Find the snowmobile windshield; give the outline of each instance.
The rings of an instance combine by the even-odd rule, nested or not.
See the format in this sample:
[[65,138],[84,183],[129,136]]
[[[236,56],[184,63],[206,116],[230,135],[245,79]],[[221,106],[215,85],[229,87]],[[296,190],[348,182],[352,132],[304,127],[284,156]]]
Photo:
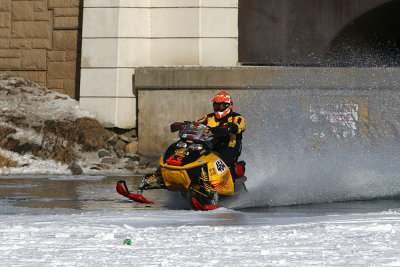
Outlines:
[[203,142],[208,142],[212,141],[213,137],[213,136],[212,132],[210,132],[207,126],[202,124],[196,123],[188,123],[190,124],[186,124],[180,132],[179,135],[180,138],[185,140],[189,140]]

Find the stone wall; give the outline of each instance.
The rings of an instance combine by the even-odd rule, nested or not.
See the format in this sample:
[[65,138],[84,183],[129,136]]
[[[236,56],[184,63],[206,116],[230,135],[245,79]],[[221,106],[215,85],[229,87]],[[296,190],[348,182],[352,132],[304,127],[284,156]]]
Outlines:
[[58,92],[65,93],[74,98],[79,97],[76,88],[79,83],[79,69],[77,70],[80,64],[80,40],[81,33],[80,20],[81,0],[0,0],[0,71],[5,71],[38,83]]

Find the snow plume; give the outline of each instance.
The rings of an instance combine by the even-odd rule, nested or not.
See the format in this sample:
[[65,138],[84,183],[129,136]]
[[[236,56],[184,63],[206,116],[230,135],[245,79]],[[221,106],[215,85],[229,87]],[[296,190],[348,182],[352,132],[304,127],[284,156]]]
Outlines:
[[[247,129],[244,135],[244,146],[241,158],[247,162],[246,168],[247,184],[250,193],[231,205],[238,207],[274,206],[344,201],[359,199],[390,198],[400,196],[400,166],[399,162],[400,148],[398,141],[398,133],[394,132],[389,136],[376,136],[360,133],[361,123],[358,119],[353,123],[342,123],[340,118],[333,120],[325,114],[316,120],[311,108],[304,105],[308,97],[319,92],[308,92],[308,96],[294,90],[285,92],[271,91],[260,91],[248,94],[244,99],[243,103],[251,103],[251,108],[243,104],[242,110],[252,111],[248,114],[242,112],[246,119]],[[330,105],[330,113],[338,118],[344,114],[343,105]],[[372,129],[373,120],[371,114],[369,124]],[[380,124],[373,127],[379,128]]]

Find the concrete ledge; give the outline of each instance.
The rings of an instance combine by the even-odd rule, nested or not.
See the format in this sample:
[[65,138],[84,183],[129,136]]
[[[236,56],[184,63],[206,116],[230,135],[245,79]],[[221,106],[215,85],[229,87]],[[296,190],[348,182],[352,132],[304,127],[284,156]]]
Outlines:
[[212,111],[211,100],[214,94],[222,89],[227,90],[233,99],[235,112],[241,113],[246,119],[247,128],[245,140],[246,145],[261,138],[260,143],[266,142],[266,137],[285,136],[290,133],[296,136],[299,145],[305,144],[302,149],[317,148],[323,145],[328,137],[343,140],[355,140],[372,143],[389,139],[400,138],[399,106],[400,96],[400,68],[312,68],[290,67],[228,67],[224,68],[210,67],[149,67],[135,69],[135,88],[138,92],[138,123],[139,151],[145,155],[152,156],[160,155],[172,141],[177,139],[176,133],[170,133],[169,125],[175,121],[196,120]]
[[136,69],[136,81],[135,86],[140,89],[169,89],[174,88],[191,89],[195,88],[202,89],[219,88],[234,89],[257,88],[283,88],[292,89],[301,88],[338,89],[399,89],[400,68],[339,68],[311,67],[307,68],[303,67],[245,67],[145,67]]

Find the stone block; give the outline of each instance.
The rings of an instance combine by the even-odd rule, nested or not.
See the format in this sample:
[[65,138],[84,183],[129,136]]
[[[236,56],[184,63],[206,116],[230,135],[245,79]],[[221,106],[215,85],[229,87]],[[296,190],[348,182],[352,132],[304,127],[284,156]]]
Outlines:
[[47,87],[50,89],[63,89],[63,80],[61,79],[51,79],[47,81]]
[[136,126],[136,98],[130,98],[100,97],[93,98],[89,97],[81,97],[79,103],[81,108],[86,110],[95,115],[97,119],[101,122],[104,127],[116,127],[128,129],[135,128]]
[[200,60],[200,64],[204,66],[236,66],[238,61],[238,43],[236,38],[205,38],[200,40],[200,47],[201,51]]
[[48,62],[47,65],[47,78],[50,79],[75,79],[76,71],[76,66],[75,62]]
[[52,91],[62,94],[66,94],[64,90],[65,89],[52,89]]
[[65,28],[78,28],[79,26],[79,18],[77,17],[54,17],[54,28],[60,29]]
[[[201,28],[200,37],[214,37],[218,38],[225,37],[238,37],[238,10],[230,8],[231,9],[219,8],[206,8],[201,11],[200,24],[200,30]],[[218,27],[214,26],[218,24]]]
[[199,8],[156,8],[152,10],[151,30],[153,37],[199,37]]
[[48,0],[48,8],[51,9],[57,8],[60,7],[69,7],[69,0]]
[[47,51],[47,61],[50,62],[66,62],[67,60],[66,52],[64,51]]
[[79,0],[48,0],[48,7],[49,9],[58,8],[78,7],[79,7]]
[[78,17],[79,15],[79,8],[55,8],[54,11],[54,17]]
[[217,0],[219,1],[211,0],[202,0],[200,4],[201,7],[218,7],[233,8],[237,8],[238,6],[238,0]]
[[54,31],[53,32],[53,51],[60,51],[58,50],[67,51],[76,51],[77,49],[78,35],[78,31],[76,30],[56,30]]
[[152,7],[172,7],[176,8],[189,7],[198,7],[199,5],[199,1],[197,0],[183,0],[185,1],[179,0],[167,0],[169,1],[161,0],[152,0],[151,3]]
[[11,28],[0,28],[0,38],[10,38],[11,36]]
[[141,8],[121,8],[119,12],[119,27],[118,31],[119,37],[151,37],[152,28],[151,17],[151,9]]
[[21,63],[19,58],[1,58],[0,63],[0,69],[7,70],[13,70],[20,69]]
[[12,4],[11,12],[11,16],[13,21],[30,21],[34,20],[34,2],[32,1],[13,1]]
[[115,127],[116,123],[115,111],[116,105],[116,98],[99,97],[93,98],[84,97],[80,97],[79,104],[82,109],[86,110],[92,114],[96,115],[96,119],[99,120],[102,125],[106,127]]
[[83,38],[88,37],[118,37],[119,31],[119,9],[115,8],[86,8],[83,12],[83,23],[82,36]]
[[125,152],[128,153],[136,154],[138,150],[138,143],[139,142],[136,141],[132,142],[126,145],[125,148]]
[[52,12],[34,12],[34,20],[37,21],[50,21],[52,18]]
[[11,0],[0,0],[0,11],[10,11],[11,9]]
[[127,97],[135,97],[135,95],[133,91],[133,76],[135,72],[135,68],[122,68],[118,69],[118,78],[116,91],[118,96]]
[[82,36],[84,37],[151,37],[150,20],[150,9],[144,8],[88,8],[84,10],[83,20],[83,29]]
[[90,69],[83,68],[85,69],[81,69],[80,90],[80,95],[86,97],[100,96],[103,97],[112,97],[116,96],[119,91],[117,90],[118,70],[115,68],[98,68]]
[[64,80],[63,81],[63,88],[67,95],[68,95],[72,98],[74,98],[75,94],[76,84],[76,80],[74,79],[66,79]]
[[0,58],[20,58],[21,54],[20,50],[14,49],[3,49],[1,50],[0,51]]
[[52,30],[50,22],[46,21],[32,21],[26,22],[18,21],[14,22],[13,20],[12,25],[12,37],[15,38],[49,38],[51,35]]
[[152,7],[153,5],[153,1],[145,0],[122,0],[118,1],[112,0],[85,0],[84,3],[84,7],[89,7],[93,8],[98,7],[102,8],[115,7],[121,7],[121,6],[129,8],[132,7],[141,7],[139,8],[148,7]]
[[150,51],[150,39],[126,38],[121,38],[118,43],[118,67],[127,67],[146,66],[150,65],[151,60]]
[[10,48],[10,40],[8,39],[0,39],[0,49]]
[[152,39],[152,49],[151,53],[152,57],[152,65],[199,65],[199,40],[196,38],[177,38],[165,39]]
[[116,112],[115,110],[116,120],[116,126],[120,128],[128,129],[135,128],[136,126],[136,98],[132,97],[133,98],[118,98],[116,99],[117,103]]
[[79,7],[80,5],[80,0],[70,0],[70,7]]
[[133,90],[133,86],[132,77],[135,71],[134,68],[97,68],[93,69],[81,69],[81,82],[80,95],[90,97],[94,96],[111,97],[134,97]]
[[44,49],[32,49],[30,50],[22,50],[21,53],[21,67],[24,69],[45,70],[46,70],[46,50]]
[[76,61],[77,57],[77,52],[75,51],[66,51],[66,61]]
[[34,11],[39,12],[43,12],[47,11],[47,6],[45,1],[35,1],[34,7]]
[[51,38],[34,38],[36,39],[32,39],[32,48],[39,49],[37,48],[42,48],[51,49],[52,45]]
[[0,12],[0,28],[7,28],[11,27],[11,17],[10,12]]
[[27,80],[38,83],[42,85],[45,85],[46,81],[46,72],[44,71],[12,71],[11,74],[16,76],[21,77]]
[[[127,38],[123,38],[119,39],[115,38],[99,38],[95,39],[82,39],[82,67],[126,67],[147,66],[151,64],[150,57],[151,39]],[[103,55],[100,57],[97,55]]]
[[[118,38],[99,38],[97,39],[82,39],[82,56],[81,67],[118,67]],[[101,55],[101,57],[98,56]]]
[[28,49],[32,47],[32,40],[28,39],[10,39],[9,42],[10,46],[8,47],[15,49]]

